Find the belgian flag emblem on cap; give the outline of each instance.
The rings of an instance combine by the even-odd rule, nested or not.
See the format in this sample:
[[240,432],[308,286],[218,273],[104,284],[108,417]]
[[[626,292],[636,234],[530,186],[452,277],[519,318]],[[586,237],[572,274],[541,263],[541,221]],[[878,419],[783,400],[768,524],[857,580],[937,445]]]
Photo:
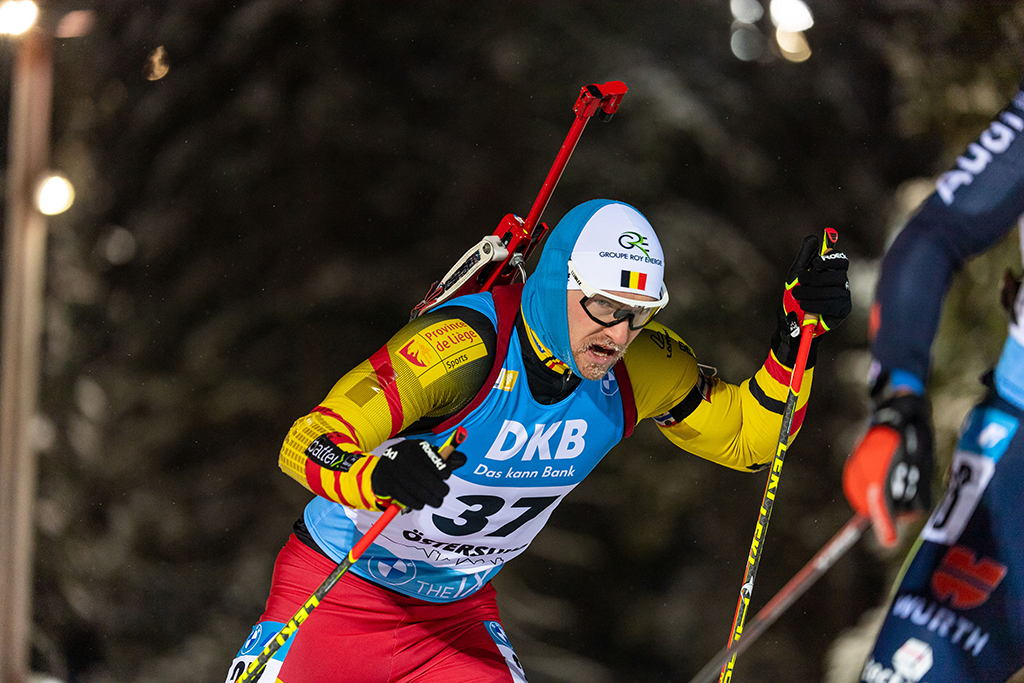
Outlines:
[[647,273],[622,270],[621,273],[620,286],[631,289],[646,290]]

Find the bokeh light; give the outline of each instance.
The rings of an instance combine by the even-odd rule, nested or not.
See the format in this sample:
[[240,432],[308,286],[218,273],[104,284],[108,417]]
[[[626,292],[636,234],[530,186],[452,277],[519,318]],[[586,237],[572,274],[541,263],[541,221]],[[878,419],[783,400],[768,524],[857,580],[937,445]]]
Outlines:
[[38,16],[38,6],[31,0],[7,0],[0,4],[0,33],[12,35],[19,35],[29,30],[34,24]]
[[813,26],[813,19],[810,9],[803,0],[771,0],[769,10],[772,21],[779,30],[793,33],[807,30]]
[[167,60],[167,54],[164,46],[159,46],[148,56],[146,67],[146,78],[152,81],[162,79],[169,71],[169,64]]
[[808,43],[803,33],[799,31],[793,32],[785,31],[780,28],[776,32],[776,40],[779,46],[782,56],[789,61],[794,62],[802,62],[807,60],[811,56],[811,51]]
[[137,251],[137,240],[129,230],[119,226],[114,226],[102,242],[102,252],[105,258],[113,265],[124,265],[133,259]]
[[764,13],[763,7],[758,0],[730,0],[730,8],[735,20],[749,24],[753,24],[761,19]]
[[64,15],[60,20],[54,30],[54,36],[58,38],[68,38],[81,37],[86,35],[91,31],[95,21],[95,12],[92,10],[73,10]]
[[74,188],[68,178],[60,174],[51,174],[39,183],[36,193],[36,205],[39,211],[46,215],[56,215],[64,212],[73,204],[75,195]]
[[755,25],[737,22],[732,31],[730,46],[734,55],[742,61],[752,61],[757,59],[762,55],[764,44],[764,37]]

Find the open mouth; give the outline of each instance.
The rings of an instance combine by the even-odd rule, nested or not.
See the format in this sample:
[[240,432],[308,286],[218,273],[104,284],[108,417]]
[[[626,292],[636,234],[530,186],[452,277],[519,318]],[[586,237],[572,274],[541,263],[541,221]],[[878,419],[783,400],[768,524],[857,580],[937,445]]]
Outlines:
[[620,357],[623,350],[621,346],[613,343],[606,343],[588,342],[583,349],[584,353],[592,359],[596,363],[603,364],[611,360],[616,360]]

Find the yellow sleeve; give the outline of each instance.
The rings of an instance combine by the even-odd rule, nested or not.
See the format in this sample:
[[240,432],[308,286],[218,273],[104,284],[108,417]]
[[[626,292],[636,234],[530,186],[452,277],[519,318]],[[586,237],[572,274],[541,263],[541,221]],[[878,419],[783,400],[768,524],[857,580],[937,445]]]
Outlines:
[[698,365],[692,350],[679,336],[659,323],[653,322],[645,327],[629,346],[623,359],[632,385],[637,415],[637,422],[645,418],[659,416],[667,412],[687,396],[695,386],[699,376]]
[[[747,471],[762,469],[773,459],[779,439],[782,419],[788,391],[790,369],[782,366],[772,353],[755,375],[737,386],[712,378],[707,398],[700,401],[692,412],[674,425],[662,426],[662,430],[672,442],[691,453],[734,469]],[[796,405],[788,443],[792,443],[802,424],[813,376],[813,369],[807,369],[804,375],[801,392]]]
[[[625,358],[637,406],[638,419],[653,417],[667,438],[682,449],[701,457],[737,470],[748,471],[761,469],[773,459],[779,439],[782,417],[788,393],[791,370],[779,362],[772,352],[754,376],[737,385],[728,383],[715,376],[714,368],[698,365],[689,348],[679,337],[666,328],[652,324],[630,346]],[[790,444],[797,434],[802,423],[813,378],[813,370],[809,368],[805,372],[792,423]],[[673,364],[666,352],[660,356],[653,351],[659,344],[641,344],[634,356],[634,345],[653,328],[650,342],[661,341],[660,346],[686,349],[692,368],[684,368],[684,363]]]
[[342,377],[319,405],[292,425],[279,454],[279,468],[316,494],[354,508],[377,509],[379,502],[369,484],[377,459],[365,455],[386,440],[410,428],[426,430],[466,406],[479,391],[491,368],[495,350],[495,330],[488,317],[467,308],[453,307],[433,311],[410,322],[372,356]]

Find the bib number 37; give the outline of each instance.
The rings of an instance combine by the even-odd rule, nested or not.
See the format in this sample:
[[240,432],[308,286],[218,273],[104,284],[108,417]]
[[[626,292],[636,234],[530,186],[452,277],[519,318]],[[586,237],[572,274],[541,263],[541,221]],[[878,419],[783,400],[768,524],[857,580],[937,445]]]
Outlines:
[[[454,519],[435,514],[432,518],[434,524],[439,531],[450,536],[464,536],[480,532],[488,525],[490,518],[505,508],[507,501],[501,497],[489,495],[463,495],[455,499],[466,505],[466,509]],[[488,537],[506,537],[536,517],[558,500],[559,496],[543,496],[541,497],[523,497],[508,506],[513,509],[523,508],[523,512],[497,529],[487,534]]]

